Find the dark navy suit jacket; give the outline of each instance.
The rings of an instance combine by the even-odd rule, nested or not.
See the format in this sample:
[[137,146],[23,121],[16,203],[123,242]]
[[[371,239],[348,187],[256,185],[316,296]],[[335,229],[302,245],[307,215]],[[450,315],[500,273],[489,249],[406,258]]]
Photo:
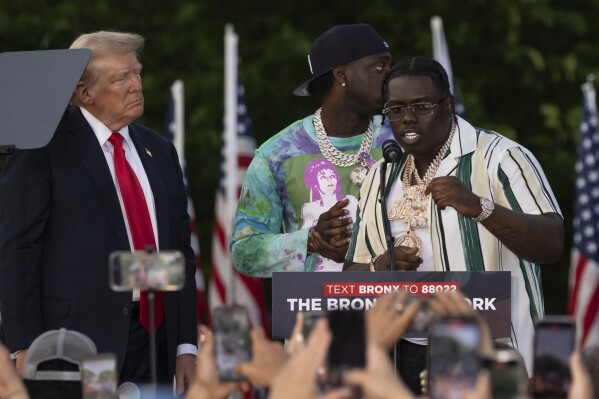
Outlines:
[[[103,152],[93,131],[78,107],[66,111],[50,143],[45,148],[17,151],[8,159],[0,177],[0,307],[6,344],[11,351],[27,348],[36,337],[45,331],[63,327],[84,333],[96,343],[99,352],[112,352],[117,355],[119,366],[123,364],[129,330],[131,293],[115,293],[108,286],[108,257],[112,251],[130,250],[125,224],[114,183]],[[195,270],[193,252],[190,246],[189,217],[187,211],[187,198],[177,154],[172,143],[151,130],[138,124],[130,124],[130,136],[140,156],[154,195],[160,250],[182,250],[186,260],[186,282],[183,291],[164,294],[165,316],[169,354],[168,375],[174,374],[177,344],[197,343]]]

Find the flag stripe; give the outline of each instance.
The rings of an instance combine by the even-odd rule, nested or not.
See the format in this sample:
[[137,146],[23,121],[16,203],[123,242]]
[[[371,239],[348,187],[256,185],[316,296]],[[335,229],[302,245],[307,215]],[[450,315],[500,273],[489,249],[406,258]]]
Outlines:
[[220,276],[219,277],[218,267],[213,266],[213,270],[212,281],[217,290],[218,296],[220,300],[220,304],[222,304],[226,303],[226,292],[225,287]]
[[577,304],[577,297],[576,293],[579,292],[580,288],[581,279],[584,272],[586,265],[587,267],[586,258],[579,256],[575,267],[575,274],[574,285],[572,289],[570,297],[569,314],[573,314],[576,308]]
[[226,234],[221,224],[217,217],[215,224],[215,231],[217,239],[216,241],[219,245],[219,246],[223,253],[227,253],[227,243]]
[[240,168],[242,168],[247,169],[252,160],[252,156],[244,155],[240,155],[238,158],[238,164]]
[[599,287],[595,285],[591,299],[588,306],[585,311],[585,314],[583,328],[583,332],[581,340],[581,345],[584,346],[588,335],[592,327],[595,322],[599,308]]

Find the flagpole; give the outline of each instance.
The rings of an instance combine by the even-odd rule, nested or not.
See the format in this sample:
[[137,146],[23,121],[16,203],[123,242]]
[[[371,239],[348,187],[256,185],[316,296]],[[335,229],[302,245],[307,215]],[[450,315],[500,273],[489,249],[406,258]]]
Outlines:
[[[237,93],[238,81],[238,37],[235,32],[232,24],[227,24],[225,28],[225,149],[224,153],[225,159],[225,197],[227,213],[225,221],[226,236],[228,240],[232,234],[232,228],[237,201],[237,189],[238,185],[237,176],[238,163],[237,134],[237,127],[238,119],[237,115],[238,101]],[[227,286],[227,295],[226,302],[228,305],[235,303],[235,291],[234,287],[235,281],[235,275],[232,263],[229,274],[226,282]]]
[[185,158],[184,154],[185,138],[184,115],[184,86],[182,80],[176,80],[171,86],[171,92],[174,103],[173,134],[174,137],[173,142],[177,151],[181,167],[185,167],[184,162]]

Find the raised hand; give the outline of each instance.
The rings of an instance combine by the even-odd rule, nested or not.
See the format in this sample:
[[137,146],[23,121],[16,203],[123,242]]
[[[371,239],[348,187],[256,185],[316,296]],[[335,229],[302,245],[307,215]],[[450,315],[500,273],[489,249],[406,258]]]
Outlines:
[[23,399],[29,399],[29,396],[21,379],[15,368],[5,347],[0,344],[0,398]]
[[277,375],[271,387],[269,399],[309,399],[320,398],[333,399],[349,397],[350,392],[349,388],[345,388],[335,389],[322,396],[318,394],[316,382],[319,369],[325,360],[332,337],[326,319],[318,320],[307,342],[299,344],[296,353],[281,369]]
[[202,325],[199,329],[199,335],[198,340],[201,344],[197,360],[196,374],[195,379],[187,393],[186,399],[226,399],[236,388],[241,387],[246,390],[250,388],[247,383],[221,382],[218,375],[214,358],[214,345],[212,333],[208,327]]
[[426,189],[425,194],[431,194],[432,199],[439,209],[443,210],[448,206],[453,208],[459,213],[468,217],[477,217],[480,213],[482,209],[480,205],[480,198],[464,185],[460,180],[453,176],[445,176],[435,178],[430,182]]
[[317,253],[336,262],[343,262],[345,258],[352,233],[352,219],[348,216],[350,212],[345,208],[349,203],[348,198],[338,202],[320,216],[315,227],[310,229],[308,240],[308,252]]
[[[416,271],[422,262],[422,258],[417,255],[418,249],[404,246],[398,246],[393,248],[395,257],[395,270],[400,271]],[[387,251],[385,253],[377,258],[374,265],[375,267],[375,271],[391,271],[390,260]]]
[[368,343],[367,353],[368,363],[366,370],[353,369],[347,372],[344,376],[344,380],[347,384],[361,386],[363,393],[363,398],[368,399],[416,399],[410,391],[405,385],[397,376],[393,367],[387,355],[387,351],[372,341]]
[[250,362],[241,363],[236,366],[236,373],[247,378],[254,384],[265,387],[269,387],[272,383],[277,373],[289,358],[281,343],[269,339],[265,336],[262,328],[255,328],[251,330],[252,348],[252,358]]
[[409,301],[409,294],[404,291],[390,293],[379,298],[374,306],[366,312],[366,323],[368,340],[372,340],[380,346],[387,350],[392,349],[408,328],[414,316],[420,307],[420,301],[417,300]]

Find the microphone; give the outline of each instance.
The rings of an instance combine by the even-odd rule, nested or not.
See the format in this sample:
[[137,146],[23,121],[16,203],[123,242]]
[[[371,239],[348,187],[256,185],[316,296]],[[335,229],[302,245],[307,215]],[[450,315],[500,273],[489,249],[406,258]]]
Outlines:
[[393,164],[399,161],[403,152],[399,145],[395,140],[390,139],[383,142],[382,148],[383,156],[385,161],[380,166],[380,172],[379,201],[383,218],[382,222],[385,235],[387,249],[391,270],[395,272],[395,270],[394,239],[391,232],[390,222],[387,216],[387,212],[386,173],[387,162]]
[[385,162],[390,163],[394,163],[398,161],[401,157],[403,152],[401,148],[395,140],[389,139],[384,141],[382,145],[382,149],[383,155]]

